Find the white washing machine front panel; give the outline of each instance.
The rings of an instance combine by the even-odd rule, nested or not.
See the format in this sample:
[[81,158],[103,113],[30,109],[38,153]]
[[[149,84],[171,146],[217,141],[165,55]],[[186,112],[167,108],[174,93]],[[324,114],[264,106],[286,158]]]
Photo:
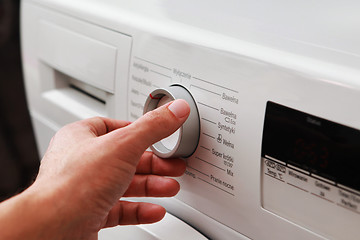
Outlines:
[[[95,115],[135,120],[142,115],[145,102],[149,94],[156,89],[176,84],[183,86],[191,93],[199,112],[200,126],[200,139],[196,150],[191,157],[184,159],[188,166],[185,175],[180,178],[181,192],[173,199],[148,199],[166,206],[169,211],[212,239],[356,239],[360,233],[357,225],[360,221],[358,179],[344,183],[342,176],[348,172],[329,174],[324,170],[275,156],[264,155],[264,122],[268,122],[271,103],[284,107],[286,113],[294,111],[314,125],[329,124],[357,135],[360,128],[359,71],[358,45],[347,37],[360,38],[360,31],[350,27],[359,18],[352,13],[347,30],[317,18],[317,14],[310,12],[308,17],[316,23],[304,22],[308,28],[302,28],[297,33],[290,28],[301,26],[296,17],[287,15],[283,11],[308,10],[306,3],[290,6],[284,1],[278,1],[284,5],[273,7],[280,14],[267,13],[268,21],[260,13],[265,9],[249,1],[229,1],[228,5],[214,1],[198,3],[165,1],[89,1],[27,0],[22,4],[22,40],[25,81],[31,113],[41,153],[45,150],[50,136],[60,127],[69,122]],[[340,16],[340,9],[327,7],[325,17],[332,11]],[[313,129],[301,121],[295,128]],[[324,27],[322,34],[316,31],[320,20]],[[356,163],[346,159],[348,166],[358,167]],[[352,143],[357,141],[346,136],[340,135]],[[213,17],[216,11],[220,20],[215,22]],[[292,118],[284,114],[285,123]],[[333,33],[340,28],[343,35]],[[271,30],[272,23],[278,27]]]

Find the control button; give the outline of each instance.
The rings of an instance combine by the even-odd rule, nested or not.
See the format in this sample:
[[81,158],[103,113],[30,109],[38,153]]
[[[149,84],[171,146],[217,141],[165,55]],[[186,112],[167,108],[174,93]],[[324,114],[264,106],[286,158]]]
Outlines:
[[165,88],[157,89],[150,93],[144,105],[144,114],[176,99],[182,99],[186,100],[190,107],[190,113],[188,118],[182,126],[178,130],[168,137],[154,144],[149,148],[158,156],[164,158],[189,157],[195,152],[199,141],[200,133],[200,123],[198,111],[194,100],[190,92],[185,87],[175,84]]

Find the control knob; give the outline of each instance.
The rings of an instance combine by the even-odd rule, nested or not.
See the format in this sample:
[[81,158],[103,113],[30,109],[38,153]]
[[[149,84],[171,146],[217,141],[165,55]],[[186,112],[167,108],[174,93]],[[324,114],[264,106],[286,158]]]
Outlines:
[[182,126],[175,132],[171,135],[150,146],[150,149],[158,156],[164,158],[172,158],[183,157],[185,158],[191,156],[195,151],[199,142],[200,132],[200,123],[198,110],[195,102],[190,92],[185,87],[175,84],[165,88],[159,88],[150,93],[144,105],[144,114],[176,99],[184,99],[190,105],[190,113],[188,118]]

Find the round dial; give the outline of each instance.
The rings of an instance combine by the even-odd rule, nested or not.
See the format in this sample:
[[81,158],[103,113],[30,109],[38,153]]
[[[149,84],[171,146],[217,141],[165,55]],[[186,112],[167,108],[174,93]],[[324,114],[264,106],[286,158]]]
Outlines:
[[178,130],[168,137],[154,144],[150,147],[153,152],[158,156],[164,158],[187,157],[191,156],[195,151],[197,147],[200,135],[200,123],[198,111],[194,100],[190,92],[184,87],[178,84],[174,84],[166,88],[157,89],[150,93],[145,103],[144,110],[144,114],[149,111],[153,110],[167,103],[176,99],[182,99],[186,100],[190,107],[190,113],[188,118],[182,126]]

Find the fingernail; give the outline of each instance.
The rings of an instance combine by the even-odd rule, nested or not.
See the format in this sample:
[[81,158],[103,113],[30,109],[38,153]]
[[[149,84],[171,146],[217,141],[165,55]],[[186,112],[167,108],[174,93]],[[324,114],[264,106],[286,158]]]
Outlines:
[[188,103],[185,100],[181,99],[177,99],[168,106],[168,108],[177,118],[181,118],[187,116],[190,110]]

